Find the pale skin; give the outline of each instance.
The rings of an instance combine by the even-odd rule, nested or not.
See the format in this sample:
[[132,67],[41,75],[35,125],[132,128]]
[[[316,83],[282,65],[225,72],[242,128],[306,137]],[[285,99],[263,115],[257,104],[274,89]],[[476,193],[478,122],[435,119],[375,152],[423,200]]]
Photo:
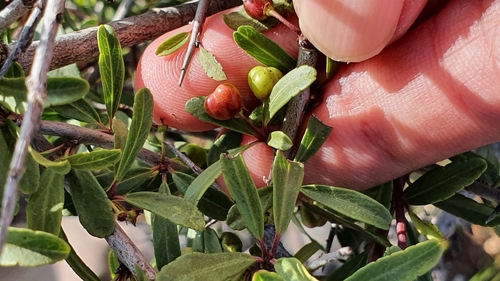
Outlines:
[[[427,1],[377,0],[368,1],[336,0],[303,0],[294,2],[302,31],[320,51],[337,60],[353,62],[344,66],[324,89],[323,102],[311,113],[335,129],[330,137],[313,159],[306,163],[305,183],[317,183],[357,189],[365,189],[398,177],[425,166],[465,151],[500,140],[500,1],[484,0],[473,1],[461,0],[449,1],[444,7],[426,8],[424,13],[438,13],[430,18],[423,17],[417,20],[419,26],[408,29],[420,14]],[[153,42],[145,52],[136,75],[136,88],[147,86],[155,96],[155,123],[164,122],[178,129],[196,131],[214,128],[201,123],[183,111],[185,101],[192,97],[209,94],[219,83],[207,77],[195,58],[181,88],[176,85],[185,49],[169,57],[158,58],[154,54],[157,45],[178,31],[174,31]],[[232,41],[232,30],[226,27],[218,15],[207,21],[205,34],[201,41],[203,46],[214,54],[223,66],[229,81],[238,88],[248,103],[253,103],[246,81],[247,72],[258,63],[241,51]],[[273,152],[262,143],[245,153],[247,164],[257,185],[264,185],[262,177],[268,175]],[[265,34],[296,57],[296,36],[281,26]]]

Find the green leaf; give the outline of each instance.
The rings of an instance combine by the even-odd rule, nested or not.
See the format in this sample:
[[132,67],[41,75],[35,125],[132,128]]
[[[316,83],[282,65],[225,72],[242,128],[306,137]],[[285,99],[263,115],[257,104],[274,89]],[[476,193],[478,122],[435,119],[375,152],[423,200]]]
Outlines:
[[158,46],[155,52],[156,56],[166,56],[175,52],[185,45],[189,37],[189,33],[187,32],[181,32],[167,39]]
[[64,160],[55,162],[47,159],[43,156],[30,147],[28,147],[28,150],[35,161],[39,164],[49,169],[51,169],[60,174],[64,175],[68,173],[70,173],[69,172],[71,168],[70,164],[68,160]]
[[74,249],[70,244],[62,228],[59,233],[59,237],[65,241],[71,248],[69,255],[65,259],[67,263],[71,268],[82,280],[89,281],[102,281],[84,262],[77,254]]
[[58,235],[61,227],[62,211],[64,204],[64,176],[55,172],[51,169],[47,169],[43,171],[40,181],[40,188],[29,197],[26,209],[26,221],[28,229],[39,230],[56,235]]
[[424,174],[407,188],[404,190],[404,195],[409,205],[423,205],[430,204],[444,200],[452,196],[457,192],[461,190],[466,186],[471,184],[486,170],[487,165],[485,160],[478,158],[471,158],[467,160],[459,162],[453,162],[443,167],[436,168]]
[[233,38],[237,45],[256,60],[267,66],[278,68],[281,72],[286,73],[296,67],[296,61],[277,44],[262,34],[258,32],[251,26],[240,26],[233,34]]
[[235,148],[240,147],[242,141],[242,137],[241,133],[236,132],[232,131],[228,131],[220,136],[214,143],[210,149],[207,156],[207,165],[211,165],[219,160],[221,153],[224,153],[231,149]]
[[54,263],[66,258],[70,251],[70,246],[61,239],[54,235],[40,231],[35,231],[27,229],[9,227],[5,245],[0,256],[0,266],[16,266],[31,267]]
[[116,113],[121,99],[125,70],[121,47],[119,42],[112,27],[108,25],[102,25],[98,27],[97,36],[97,40],[99,52],[99,61],[98,61],[101,77],[104,100],[109,118],[109,120],[112,120]]
[[256,133],[246,122],[239,118],[234,118],[227,120],[218,120],[211,117],[205,112],[204,105],[205,97],[196,97],[187,101],[185,105],[185,110],[192,115],[201,121],[214,124],[234,131],[249,135],[257,136]]
[[226,280],[232,277],[240,274],[247,268],[254,263],[253,257],[244,253],[219,253],[213,254],[192,253],[183,255],[168,265],[163,267],[156,277],[156,281],[181,281],[204,280]]
[[446,239],[436,226],[431,222],[425,222],[420,219],[413,211],[409,210],[408,209],[408,213],[410,217],[413,224],[420,234],[424,236],[429,240],[434,239],[440,241],[442,241]]
[[349,259],[326,278],[325,281],[342,281],[350,276],[359,269],[366,265],[369,251],[365,251]]
[[[245,227],[245,223],[238,208],[235,203],[230,209],[228,213],[226,222],[229,227],[234,230],[243,230]],[[262,210],[267,211],[272,207],[273,191],[273,186],[265,186],[267,187],[259,188],[257,191],[261,204]],[[264,219],[265,223],[268,216],[266,212]]]
[[13,62],[6,73],[5,72],[4,78],[12,78],[25,77],[25,75],[24,71],[22,67],[19,63],[15,62]]
[[293,69],[280,79],[274,86],[268,99],[265,100],[264,107],[264,113],[263,122],[267,125],[274,115],[295,96],[308,87],[316,80],[316,70],[312,67],[307,65],[303,65]]
[[[459,162],[473,158],[480,158],[486,161],[487,167],[485,171],[481,175],[478,179],[490,186],[495,186],[498,182],[500,178],[500,172],[498,159],[496,157],[491,151],[491,147],[487,146],[487,151],[483,154],[487,154],[484,156],[479,154],[471,151],[467,152],[454,156],[449,159],[454,162]],[[483,150],[478,149],[478,151],[484,152],[484,148]]]
[[290,161],[278,150],[275,155],[272,172],[273,190],[273,215],[277,234],[282,235],[286,230],[291,220],[304,175],[304,164]]
[[[181,251],[179,241],[179,236],[177,226],[173,223],[163,217],[152,214],[153,245],[157,269],[161,269],[165,265],[171,262],[177,258],[181,256]],[[170,195],[169,187],[166,183],[162,183],[159,190],[160,193]]]
[[135,276],[135,280],[138,281],[150,281],[150,280],[146,275],[144,271],[136,264],[134,264]]
[[99,115],[93,106],[89,102],[84,99],[80,99],[76,101],[68,104],[56,106],[53,106],[50,108],[66,118],[73,119],[87,123],[98,124],[101,122]]
[[252,281],[285,281],[281,276],[274,272],[270,272],[266,270],[262,269],[254,273],[252,277]]
[[117,186],[115,191],[117,195],[123,195],[135,191],[140,191],[141,186],[147,182],[151,182],[155,177],[159,173],[156,171],[152,171],[151,168],[143,167],[139,167],[137,168],[133,168],[129,170],[124,178],[120,182]]
[[455,195],[445,200],[432,204],[435,206],[455,216],[463,219],[473,224],[492,227],[495,226],[500,225],[500,216],[495,217],[492,221],[486,222],[490,215],[495,209],[485,204],[481,204],[475,201],[460,194],[455,194]]
[[194,205],[183,199],[172,195],[163,194],[152,192],[137,192],[128,195],[125,197],[125,201],[131,204],[149,211],[157,215],[167,219],[176,224],[196,230],[201,231],[204,229],[205,223],[202,213],[198,211]]
[[333,128],[324,124],[315,117],[312,114],[308,121],[306,129],[295,157],[295,161],[306,163],[320,148],[329,136]]
[[240,238],[235,233],[231,232],[223,232],[221,235],[220,239],[221,241],[221,245],[225,252],[242,252],[242,250],[243,244]]
[[121,156],[121,150],[117,149],[106,150],[97,150],[87,153],[80,153],[76,154],[63,158],[68,161],[73,169],[90,171],[103,169],[111,166],[119,160]]
[[[200,200],[197,205],[197,206],[202,213],[214,219],[221,221],[225,221],[229,210],[234,203],[228,198],[226,194],[220,191],[213,188],[208,188],[205,192]],[[183,195],[186,193],[189,185],[196,179],[190,175],[180,172],[176,172],[172,174],[172,178],[175,184],[178,189]]]
[[193,251],[198,252],[210,254],[211,253],[222,253],[222,248],[217,234],[214,230],[210,228],[206,228],[203,232],[197,232],[192,245]]
[[293,147],[293,143],[291,140],[284,132],[280,131],[274,131],[269,134],[267,141],[267,144],[272,147],[279,150],[285,151]]
[[302,264],[298,259],[294,258],[281,258],[276,261],[275,265],[275,269],[278,274],[285,280],[290,281],[303,281],[307,280],[312,281],[318,280],[310,275],[306,268]]
[[314,240],[300,248],[295,254],[293,257],[297,259],[302,263],[306,262],[309,258],[317,252],[317,251],[322,250],[322,246],[316,241]]
[[386,208],[378,202],[371,198],[359,192],[352,190],[322,185],[307,185],[302,187],[301,192],[310,198],[344,215],[352,218],[375,226],[382,229],[389,229],[392,220],[392,216]]
[[114,279],[116,275],[116,271],[120,265],[120,264],[113,251],[114,250],[110,250],[108,254],[108,267],[111,279]]
[[203,195],[206,191],[215,181],[221,174],[222,171],[220,162],[218,161],[210,166],[197,177],[189,186],[184,196],[184,199],[196,206]]
[[[83,79],[74,77],[48,77],[46,83],[47,98],[43,106],[45,108],[53,106],[68,104],[76,101],[84,97],[89,92],[89,85],[87,81]],[[26,101],[27,91],[25,84],[25,79],[23,76],[18,78],[5,78],[0,81],[0,93],[5,96],[12,96],[19,102]]]
[[71,170],[69,174],[66,177],[66,181],[68,185],[69,193],[70,193],[81,224],[92,236],[103,238],[111,234],[114,229],[114,216],[111,204],[106,194],[92,173],[88,171]]
[[124,122],[119,119],[114,118],[113,122],[112,127],[114,139],[114,148],[123,150],[124,149],[127,138],[129,132],[127,126]]
[[138,153],[144,144],[149,134],[151,128],[152,122],[153,107],[154,105],[152,96],[149,90],[145,88],[141,88],[135,95],[134,104],[134,112],[126,142],[122,152],[122,157],[115,175],[115,179],[119,181],[124,178],[125,175],[132,165]]
[[429,240],[410,247],[406,249],[381,258],[374,262],[372,262],[355,272],[353,275],[346,279],[346,281],[366,280],[375,281],[396,280],[407,281],[413,280],[418,276],[423,274],[429,270],[437,264],[442,254],[442,250],[437,240]]
[[200,45],[199,49],[198,56],[197,56],[201,66],[204,71],[208,77],[209,77],[216,81],[222,81],[227,80],[227,77],[224,71],[222,66],[216,59],[214,55],[202,47]]
[[234,200],[249,232],[257,239],[262,239],[264,232],[264,218],[262,206],[255,186],[247,168],[241,155],[230,159],[223,155],[221,155],[222,172],[224,177],[224,180],[230,195]]

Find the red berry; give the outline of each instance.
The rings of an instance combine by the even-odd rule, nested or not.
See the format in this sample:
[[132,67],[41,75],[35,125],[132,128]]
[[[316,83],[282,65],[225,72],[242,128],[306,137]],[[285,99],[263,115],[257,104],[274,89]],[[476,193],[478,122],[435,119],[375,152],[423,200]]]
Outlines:
[[204,108],[207,114],[213,118],[220,120],[227,120],[232,118],[236,116],[242,109],[242,99],[240,94],[238,90],[233,85],[226,83],[222,83],[216,88],[214,92],[207,96],[204,103]]
[[268,11],[274,9],[273,2],[270,0],[243,0],[243,5],[245,10],[250,17],[257,20],[263,20],[267,18],[268,16]]

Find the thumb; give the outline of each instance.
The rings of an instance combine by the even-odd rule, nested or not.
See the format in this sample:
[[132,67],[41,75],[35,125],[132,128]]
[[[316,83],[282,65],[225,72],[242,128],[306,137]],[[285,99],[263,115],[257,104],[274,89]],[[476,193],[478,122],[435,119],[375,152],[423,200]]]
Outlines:
[[399,37],[404,34],[417,17],[427,1],[423,0],[412,1],[404,0],[372,0],[368,1],[360,0],[294,0],[294,7],[300,20],[300,27],[303,33],[315,46],[320,51],[334,60],[350,62],[358,62],[374,56],[395,38]]

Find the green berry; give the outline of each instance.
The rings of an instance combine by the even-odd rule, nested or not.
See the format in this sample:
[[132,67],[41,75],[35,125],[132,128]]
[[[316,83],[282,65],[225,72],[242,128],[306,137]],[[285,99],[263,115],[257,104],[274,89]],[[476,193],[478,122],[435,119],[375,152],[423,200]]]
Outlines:
[[214,92],[207,96],[204,103],[204,108],[207,114],[211,117],[215,119],[222,120],[227,120],[232,118],[236,116],[242,109],[242,99],[240,94],[238,90],[232,85],[228,83],[222,83],[216,88]]
[[248,74],[248,84],[250,88],[254,94],[258,99],[263,100],[268,97],[272,90],[274,86],[283,76],[282,72],[276,68],[272,67],[256,66]]

